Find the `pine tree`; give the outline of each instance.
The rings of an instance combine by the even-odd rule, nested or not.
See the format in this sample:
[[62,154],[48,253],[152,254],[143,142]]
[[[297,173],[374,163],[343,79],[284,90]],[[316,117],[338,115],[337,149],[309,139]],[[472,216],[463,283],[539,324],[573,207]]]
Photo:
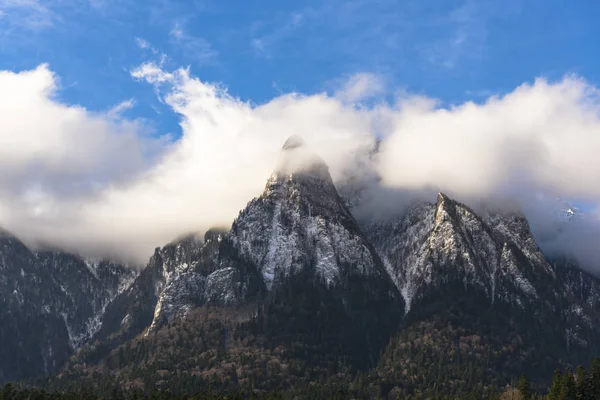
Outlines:
[[562,386],[559,399],[562,400],[576,400],[576,387],[574,378],[573,373],[569,370],[563,375],[562,382]]
[[15,394],[12,384],[8,383],[4,385],[2,392],[0,392],[0,399],[3,400],[12,400]]
[[562,373],[558,370],[554,371],[554,376],[552,384],[549,390],[548,397],[549,400],[559,400],[562,398],[560,397],[562,390],[562,386],[563,380]]
[[592,365],[590,371],[590,384],[591,398],[596,399],[600,399],[600,358],[593,358]]
[[530,387],[530,384],[525,374],[522,374],[518,384],[518,389],[521,395],[523,400],[530,400],[532,399],[532,395]]
[[587,372],[584,367],[580,365],[577,367],[575,376],[576,382],[576,395],[578,400],[583,400],[594,399],[591,396],[590,380]]

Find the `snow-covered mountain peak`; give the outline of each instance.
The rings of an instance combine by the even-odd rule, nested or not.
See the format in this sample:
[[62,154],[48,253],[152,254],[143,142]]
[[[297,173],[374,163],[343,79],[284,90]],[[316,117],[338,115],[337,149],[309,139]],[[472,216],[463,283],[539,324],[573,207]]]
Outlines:
[[[303,146],[290,145],[283,155],[284,161],[298,156],[309,157],[312,162],[293,172],[277,170],[271,175],[261,196],[254,199],[241,211],[228,232],[208,231],[204,241],[185,270],[169,268],[169,262],[161,263],[162,268],[174,272],[164,279],[159,279],[161,294],[156,293],[158,301],[154,314],[153,330],[177,316],[182,316],[192,307],[203,303],[223,305],[235,304],[260,293],[273,292],[300,275],[306,277],[305,285],[322,284],[328,287],[347,287],[349,279],[358,279],[365,288],[372,284],[383,290],[380,296],[394,298],[389,293],[394,291],[393,285],[379,258],[360,231],[358,225],[338,194],[324,162],[307,152]],[[172,255],[169,259],[178,260]]]
[[435,227],[439,229],[443,229],[442,226],[445,223],[450,224],[444,229],[457,229],[462,230],[461,226],[469,227],[467,229],[477,229],[481,224],[480,217],[466,205],[455,200],[440,192],[438,193],[435,211]]
[[437,200],[436,200],[438,207],[444,203],[448,201],[452,201],[447,195],[442,192],[438,192],[437,196]]
[[364,229],[384,261],[387,269],[409,307],[448,286],[451,281],[488,297],[491,303],[501,302],[522,307],[536,300],[544,289],[536,280],[554,279],[554,273],[536,244],[526,219],[519,213],[492,212],[479,215],[469,207],[439,192],[435,204],[420,202],[409,208],[404,216],[398,219],[366,225]]
[[280,155],[278,163],[273,174],[269,180],[271,184],[284,179],[301,179],[307,177],[312,177],[318,179],[323,179],[331,181],[328,167],[321,157],[320,157],[307,146],[294,139],[290,138],[284,145],[283,149]]
[[301,147],[303,147],[305,144],[304,140],[298,135],[291,135],[286,141],[282,147],[282,150],[287,151],[285,150],[290,150],[295,149]]
[[454,212],[452,210],[454,207],[454,203],[449,197],[444,194],[440,192],[437,196],[435,218],[435,224],[436,226],[440,225],[443,221],[450,219],[450,215]]
[[306,269],[315,271],[316,277],[330,284],[340,283],[343,268],[349,268],[367,274],[373,272],[378,259],[362,236],[356,222],[337,192],[325,162],[310,152],[305,145],[287,150],[282,158],[287,162],[301,160],[294,171],[278,168],[270,178],[262,195],[248,204],[233,225],[229,237],[244,259],[251,260],[261,274],[267,289],[277,286],[288,277]]

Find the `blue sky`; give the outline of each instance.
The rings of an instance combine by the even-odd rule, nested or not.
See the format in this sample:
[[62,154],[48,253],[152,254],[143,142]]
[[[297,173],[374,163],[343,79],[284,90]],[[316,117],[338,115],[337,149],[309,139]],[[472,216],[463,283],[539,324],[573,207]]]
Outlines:
[[[479,101],[492,94],[506,92],[539,76],[556,79],[573,72],[596,84],[600,79],[600,52],[598,48],[600,3],[590,0],[573,2],[553,0],[449,1],[336,0],[287,2],[261,0],[252,2],[199,0],[195,1],[71,0],[0,0],[0,69],[19,71],[47,62],[61,80],[60,98],[64,102],[81,105],[91,110],[104,110],[132,97],[137,105],[128,114],[151,119],[158,132],[179,130],[176,117],[158,101],[151,87],[132,79],[130,71],[142,62],[165,56],[165,67],[189,66],[193,74],[205,81],[222,83],[233,96],[257,103],[265,102],[281,93],[295,91],[309,94],[335,88],[339,81],[358,72],[369,72],[384,77],[387,87],[438,98],[447,103],[457,103],[468,99]],[[139,48],[145,42],[150,48]]]
[[[144,262],[153,249],[183,233],[228,225],[249,200],[260,193],[279,156],[281,144],[292,134],[302,134],[329,166],[333,179],[342,183],[346,173],[373,169],[387,187],[409,192],[433,187],[461,199],[515,199],[533,223],[554,220],[558,198],[574,202],[589,215],[600,215],[600,165],[596,160],[600,145],[600,52],[598,48],[600,5],[597,1],[519,0],[403,1],[381,0],[270,1],[162,0],[0,0],[0,171],[0,225],[33,243],[40,240],[63,248],[102,255],[120,253]],[[576,234],[555,240],[589,260],[591,247]],[[398,212],[398,204],[377,191],[373,207]],[[378,158],[361,164],[356,159],[367,155],[376,137],[384,138]],[[586,236],[596,244],[600,235],[600,218],[594,220]]]

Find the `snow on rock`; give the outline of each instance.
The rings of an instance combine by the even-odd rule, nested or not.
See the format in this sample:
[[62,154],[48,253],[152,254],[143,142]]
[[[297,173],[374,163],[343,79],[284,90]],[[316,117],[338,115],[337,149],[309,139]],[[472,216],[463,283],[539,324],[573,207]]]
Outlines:
[[339,283],[342,270],[352,265],[352,272],[360,274],[373,274],[375,259],[355,221],[335,189],[327,167],[321,159],[302,153],[303,149],[300,140],[292,140],[293,144],[284,146],[285,153],[280,166],[269,179],[262,195],[250,202],[234,222],[228,238],[244,259],[249,260],[259,271],[267,289],[271,290],[289,277],[307,268],[314,269],[317,278],[331,285]]
[[439,193],[436,203],[419,202],[410,207],[403,217],[394,220],[366,223],[363,228],[383,259],[388,272],[405,299],[408,312],[416,300],[433,288],[445,286],[450,279],[460,279],[463,286],[479,290],[486,294],[492,304],[496,301],[506,302],[521,306],[538,298],[538,293],[528,278],[537,273],[553,276],[553,270],[539,250],[525,222],[506,215],[488,215],[483,219],[468,207]]
[[431,281],[431,266],[427,264],[428,248],[428,239],[434,227],[435,211],[432,204],[423,202],[414,205],[408,209],[405,217],[399,220],[373,223],[365,227],[365,231],[383,258],[386,269],[403,296],[406,306],[406,313],[410,310],[412,300],[416,293],[419,286]]
[[204,295],[206,299],[207,303],[217,305],[229,305],[233,304],[240,299],[239,292],[241,288],[240,280],[238,275],[238,271],[234,268],[228,267],[213,272],[207,277],[206,290]]
[[189,310],[202,304],[204,300],[204,292],[206,285],[207,279],[198,273],[192,272],[184,272],[170,280],[161,294],[156,307],[153,320],[147,334],[154,332],[164,324],[170,323],[176,318],[184,317]]
[[[463,288],[469,293],[477,293],[487,297],[490,307],[507,306],[525,310],[547,307],[552,312],[559,310],[562,304],[569,304],[560,314],[570,330],[566,337],[573,343],[581,343],[587,329],[599,329],[600,323],[591,310],[600,306],[600,284],[582,287],[576,285],[574,277],[568,277],[569,287],[562,287],[555,267],[550,264],[537,246],[526,219],[519,213],[488,210],[478,214],[468,207],[440,193],[435,203],[419,202],[412,205],[403,216],[383,221],[364,221],[360,227],[338,194],[324,162],[313,155],[306,153],[301,140],[294,138],[286,143],[279,166],[269,178],[262,194],[253,200],[241,211],[228,232],[188,248],[184,244],[174,246],[169,257],[162,253],[163,271],[159,276],[157,290],[162,290],[155,312],[154,326],[169,318],[182,315],[202,297],[202,303],[227,306],[238,304],[263,291],[273,291],[299,272],[307,272],[314,280],[329,286],[343,285],[348,276],[356,275],[367,278],[379,277],[389,283],[389,287],[404,299],[404,313],[418,308],[422,300],[433,294],[437,295],[447,288]],[[186,249],[185,256],[175,256],[180,249]],[[204,285],[195,284],[201,278]],[[177,296],[171,292],[177,289]]]
[[[228,233],[211,242],[205,238],[205,245],[196,245],[198,251],[187,252],[192,255],[185,257],[176,257],[177,252],[186,246],[175,245],[169,258],[162,249],[156,257],[162,256],[163,271],[155,282],[159,299],[155,312],[158,317],[163,309],[185,309],[178,298],[164,293],[170,290],[171,281],[184,292],[181,297],[186,298],[196,296],[190,290],[202,290],[205,304],[230,305],[238,303],[262,290],[274,290],[292,276],[302,271],[309,271],[316,281],[322,282],[329,286],[339,285],[343,278],[353,274],[363,276],[377,274],[383,279],[389,279],[376,254],[361,233],[357,223],[340,198],[330,177],[328,168],[322,160],[306,152],[300,138],[290,138],[284,146],[280,163],[274,173],[268,179],[262,195],[249,202],[233,223]],[[206,278],[206,285],[197,289],[192,285],[182,286],[174,277],[186,275],[194,270]],[[157,326],[161,323],[155,317],[153,325]]]

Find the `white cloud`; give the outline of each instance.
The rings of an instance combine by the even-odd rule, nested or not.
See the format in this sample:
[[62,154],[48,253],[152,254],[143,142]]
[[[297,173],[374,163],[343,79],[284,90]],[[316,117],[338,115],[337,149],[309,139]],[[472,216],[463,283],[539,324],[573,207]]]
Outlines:
[[137,37],[135,37],[136,44],[142,49],[147,49],[151,48],[151,46],[149,42],[141,38]]
[[[188,70],[165,72],[156,65],[146,64],[135,70],[132,75],[153,84],[166,85],[168,92],[163,98],[182,118],[183,137],[144,178],[130,185],[105,192],[102,202],[94,205],[86,214],[90,219],[86,221],[87,226],[111,225],[119,234],[119,241],[126,240],[143,255],[148,255],[151,249],[184,232],[205,230],[216,225],[228,225],[249,200],[260,193],[277,162],[283,142],[292,134],[299,134],[307,138],[312,147],[329,162],[333,176],[339,176],[349,159],[348,154],[372,144],[373,138],[369,133],[368,120],[351,109],[345,109],[334,99],[321,95],[315,96],[285,95],[257,108],[229,96],[224,90],[189,76]],[[98,229],[103,232],[107,227]]]
[[131,74],[134,78],[143,79],[152,84],[160,84],[175,80],[175,76],[171,73],[164,71],[161,66],[151,62],[149,62],[141,65],[134,69]]
[[[503,97],[492,97],[482,104],[469,103],[443,108],[431,98],[404,96],[395,104],[357,107],[354,102],[382,89],[373,76],[353,77],[346,86],[351,89],[346,96],[284,94],[262,105],[251,105],[229,95],[222,87],[200,81],[184,69],[165,71],[161,65],[146,63],[135,69],[131,76],[155,86],[158,94],[181,119],[182,138],[157,150],[143,135],[141,124],[122,118],[121,112],[134,104],[127,101],[105,113],[92,113],[80,107],[62,105],[52,97],[57,82],[46,66],[18,74],[7,72],[0,73],[0,115],[4,116],[0,138],[0,169],[10,172],[0,178],[0,224],[24,236],[44,240],[69,248],[126,254],[142,262],[154,248],[185,232],[203,231],[215,225],[228,225],[251,198],[259,194],[278,160],[281,145],[290,135],[299,134],[329,165],[334,180],[339,181],[365,160],[377,136],[383,138],[381,152],[371,167],[379,172],[386,189],[414,193],[426,188],[447,191],[461,199],[516,198],[533,219],[539,217],[536,195],[600,202],[600,167],[596,153],[600,146],[600,103],[597,89],[579,78],[569,77],[553,84],[541,79],[523,85]],[[569,249],[589,258],[573,241],[561,240]],[[386,207],[400,207],[396,198]],[[598,228],[585,230],[594,238]]]
[[350,77],[335,94],[335,96],[347,102],[353,103],[373,97],[382,95],[386,90],[384,81],[381,76],[369,73],[357,73]]
[[[214,225],[227,225],[252,197],[260,193],[278,159],[281,145],[290,134],[302,134],[330,164],[333,176],[340,176],[349,159],[348,154],[372,143],[367,117],[325,95],[305,96],[293,94],[279,97],[264,105],[255,107],[231,97],[222,89],[190,77],[187,70],[165,71],[159,65],[147,63],[132,71],[133,76],[155,85],[166,103],[180,116],[183,135],[179,141],[163,148],[163,156],[150,167],[147,153],[155,149],[140,136],[141,127],[120,117],[120,112],[134,105],[132,101],[126,101],[103,114],[91,113],[80,107],[67,107],[52,99],[57,82],[46,66],[18,74],[7,72],[2,73],[0,103],[1,114],[12,117],[3,121],[0,141],[5,154],[0,154],[4,170],[13,171],[1,183],[0,210],[14,207],[15,213],[0,215],[1,225],[25,238],[49,242],[71,249],[125,254],[139,261],[145,260],[155,246],[161,245],[184,232],[205,230]],[[7,93],[19,93],[19,99]]]
[[58,81],[45,64],[33,70],[17,73],[0,71],[0,113],[1,117],[0,148],[0,201],[5,212],[1,223],[7,228],[25,236],[47,239],[43,232],[46,228],[50,240],[54,226],[81,218],[79,213],[82,202],[90,201],[97,192],[108,186],[131,179],[151,162],[158,149],[154,140],[144,139],[146,128],[140,122],[126,120],[119,117],[119,112],[133,104],[126,102],[106,113],[93,113],[76,106],[67,106],[54,99]]
[[120,103],[109,109],[108,113],[107,111],[107,116],[114,118],[119,118],[123,112],[133,108],[135,105],[135,100],[133,99],[129,99]]
[[[143,149],[138,136],[143,127],[134,121],[119,120],[117,113],[132,104],[128,101],[105,115],[86,112],[83,108],[65,106],[53,99],[58,82],[45,64],[32,71],[28,71],[17,74],[10,72],[0,72],[0,84],[3,94],[0,98],[0,115],[2,115],[2,133],[0,137],[0,158],[4,168],[15,172],[11,174],[3,174],[2,180],[12,179],[14,174],[29,176],[46,175],[62,181],[67,173],[71,179],[80,180],[79,184],[86,184],[90,172],[105,177],[135,171],[142,161],[141,153]],[[114,162],[105,162],[114,157]],[[124,152],[125,147],[130,151]]]
[[572,198],[600,198],[600,185],[595,180],[600,174],[600,163],[596,162],[597,151],[600,147],[600,106],[598,90],[580,79],[568,77],[557,83],[549,83],[543,79],[536,80],[534,84],[525,84],[503,97],[491,97],[484,104],[466,103],[445,109],[428,106],[416,106],[412,99],[404,99],[398,110],[388,110],[389,132],[382,148],[380,168],[386,182],[390,185],[408,187],[437,186],[468,195],[490,194],[510,188],[534,187]]

